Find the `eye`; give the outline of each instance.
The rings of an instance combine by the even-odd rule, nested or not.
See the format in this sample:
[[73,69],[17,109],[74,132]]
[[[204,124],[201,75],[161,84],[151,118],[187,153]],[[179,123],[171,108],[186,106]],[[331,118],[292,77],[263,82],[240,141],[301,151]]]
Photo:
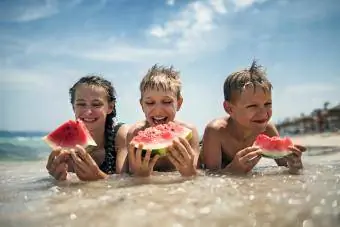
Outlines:
[[77,103],[74,105],[82,107],[86,106],[86,103]]
[[145,101],[144,103],[147,105],[153,105],[155,103],[152,101]]
[[166,104],[171,104],[172,102],[172,100],[164,100],[163,103]]
[[93,103],[92,106],[96,108],[98,108],[104,105],[101,103]]
[[265,104],[266,107],[271,107],[272,106],[272,102],[268,102],[266,103]]
[[246,106],[246,108],[256,108],[258,106],[256,104],[253,104]]

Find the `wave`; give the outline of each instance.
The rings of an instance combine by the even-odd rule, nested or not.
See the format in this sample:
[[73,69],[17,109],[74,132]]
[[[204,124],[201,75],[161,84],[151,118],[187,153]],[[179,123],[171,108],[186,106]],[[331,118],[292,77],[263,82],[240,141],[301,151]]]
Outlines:
[[[0,142],[0,159],[1,161],[22,160],[22,161],[39,160],[43,159],[47,157],[50,151],[48,147],[39,145],[33,145],[17,144],[9,142]],[[26,139],[25,141],[21,141],[23,142],[27,142]]]

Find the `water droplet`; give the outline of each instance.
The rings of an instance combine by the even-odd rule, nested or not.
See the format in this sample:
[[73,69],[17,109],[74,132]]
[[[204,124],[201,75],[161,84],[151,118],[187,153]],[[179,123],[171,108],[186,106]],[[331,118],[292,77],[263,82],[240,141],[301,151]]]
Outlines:
[[28,200],[28,196],[26,194],[24,197],[25,200]]
[[217,197],[215,202],[218,204],[221,204],[222,203],[222,199],[219,197]]
[[146,210],[142,209],[137,209],[135,212],[136,215],[141,216],[145,216],[146,214]]
[[314,227],[312,220],[304,220],[302,224],[302,227]]
[[305,199],[307,203],[308,202],[311,200],[311,195],[309,195],[311,194],[307,195]]
[[171,226],[174,227],[181,227],[183,226],[179,223],[175,223]]
[[288,204],[292,205],[296,205],[301,204],[301,201],[299,200],[290,198],[288,201]]
[[76,214],[72,213],[70,215],[70,219],[73,220],[75,220],[77,218]]
[[338,203],[337,200],[335,200],[332,202],[332,206],[333,208],[337,207]]
[[325,205],[326,204],[326,200],[325,199],[321,199],[320,203],[321,205]]
[[265,195],[270,198],[271,196],[272,198],[272,194],[269,192]]
[[302,184],[302,188],[304,191],[307,187],[307,185],[306,184]]
[[249,201],[250,199],[251,201],[255,199],[255,196],[254,195],[250,195],[249,197]]
[[320,208],[322,207],[316,206],[313,208],[313,212],[312,210],[313,215],[317,215],[321,214],[322,209]]
[[199,213],[203,214],[207,214],[211,212],[211,209],[208,207],[204,207],[200,209],[199,212]]

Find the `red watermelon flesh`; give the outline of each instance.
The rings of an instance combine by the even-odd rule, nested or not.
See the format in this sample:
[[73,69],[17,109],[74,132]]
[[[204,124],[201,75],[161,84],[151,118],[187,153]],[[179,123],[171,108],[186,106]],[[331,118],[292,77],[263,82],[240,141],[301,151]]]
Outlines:
[[189,129],[183,126],[173,122],[170,122],[166,124],[161,124],[156,126],[147,128],[143,131],[139,131],[137,135],[132,139],[131,143],[137,148],[139,144],[143,144],[143,151],[151,150],[153,154],[165,155],[168,147],[171,145],[174,138],[179,137],[185,138],[189,140],[192,136],[192,131]]
[[292,153],[288,148],[289,147],[294,145],[291,139],[287,137],[283,137],[283,138],[277,136],[271,137],[269,137],[263,134],[260,134],[256,139],[254,143],[255,146],[259,146],[261,148],[262,152],[261,152],[264,157],[271,158],[275,159],[284,157]]
[[69,120],[63,124],[43,138],[44,141],[53,149],[57,147],[68,148],[72,148],[76,146],[76,145],[80,145],[84,147],[86,147],[90,145],[92,146],[96,146],[96,144],[89,132],[84,123],[80,120],[72,121],[74,120]]

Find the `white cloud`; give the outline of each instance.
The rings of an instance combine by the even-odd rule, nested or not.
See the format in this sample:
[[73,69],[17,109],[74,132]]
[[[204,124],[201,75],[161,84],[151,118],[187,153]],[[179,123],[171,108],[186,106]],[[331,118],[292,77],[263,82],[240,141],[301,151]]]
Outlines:
[[175,4],[175,0],[167,0],[166,3],[167,5],[172,6]]
[[82,0],[72,0],[68,1],[52,0],[38,0],[30,1],[20,0],[15,2],[13,1],[4,2],[0,3],[0,7],[2,8],[0,15],[0,21],[28,22],[41,19],[50,17],[57,14],[66,7],[73,7],[81,3]]
[[210,0],[209,2],[213,7],[215,11],[221,14],[223,14],[227,13],[227,10],[225,5],[225,1],[223,0]]

